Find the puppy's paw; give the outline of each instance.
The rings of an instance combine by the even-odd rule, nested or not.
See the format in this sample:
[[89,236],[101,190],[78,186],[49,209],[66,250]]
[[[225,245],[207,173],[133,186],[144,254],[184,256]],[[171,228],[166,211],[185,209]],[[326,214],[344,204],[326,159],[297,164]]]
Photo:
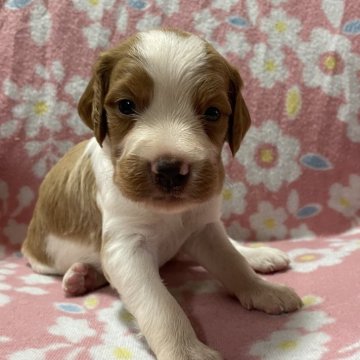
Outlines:
[[158,360],[217,360],[223,360],[223,357],[217,352],[211,349],[199,341],[197,341],[192,345],[182,346],[166,354],[162,354],[158,356]]
[[246,290],[236,295],[241,303],[246,309],[255,309],[263,311],[269,314],[278,314],[292,312],[300,309],[303,305],[301,300],[294,290],[282,285],[270,283],[263,280],[259,279]]
[[272,248],[266,247],[259,248],[249,249],[244,255],[250,266],[256,271],[262,273],[270,273],[278,271],[283,270],[289,267],[290,260],[287,254],[280,250]]
[[63,290],[67,296],[77,296],[82,295],[103,285],[107,282],[106,281],[102,274],[99,273],[95,268],[88,264],[84,263],[75,263],[68,270],[65,274],[63,278],[62,285]]

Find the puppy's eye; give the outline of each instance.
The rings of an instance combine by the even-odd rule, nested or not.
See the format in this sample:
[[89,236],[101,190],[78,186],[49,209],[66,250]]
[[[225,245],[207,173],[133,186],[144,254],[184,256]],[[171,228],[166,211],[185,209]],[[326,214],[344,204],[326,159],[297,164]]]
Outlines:
[[217,121],[220,117],[221,115],[220,110],[215,107],[210,107],[205,111],[204,116],[204,118],[209,121],[213,121],[211,122]]
[[136,107],[134,102],[128,99],[123,99],[118,102],[118,107],[120,112],[124,115],[131,115],[135,114],[136,110]]

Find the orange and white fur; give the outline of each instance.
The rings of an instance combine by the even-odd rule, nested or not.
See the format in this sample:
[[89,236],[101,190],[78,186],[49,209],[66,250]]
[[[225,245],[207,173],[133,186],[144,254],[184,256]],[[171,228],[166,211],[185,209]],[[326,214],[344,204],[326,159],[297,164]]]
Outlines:
[[221,154],[222,145],[227,141],[233,154],[239,149],[240,143],[250,124],[249,114],[240,91],[243,83],[237,71],[205,41],[194,35],[178,31],[154,30],[137,34],[113,49],[101,54],[93,70],[93,76],[79,103],[79,113],[82,119],[94,132],[95,137],[74,147],[56,164],[43,181],[34,213],[22,250],[34,270],[41,274],[63,274],[63,288],[66,295],[79,295],[102,286],[108,281],[120,294],[129,311],[135,316],[142,332],[159,360],[199,360],[222,359],[221,355],[199,341],[182,309],[163,284],[157,269],[180,252],[185,253],[203,266],[233,294],[245,308],[261,310],[271,314],[295,311],[301,307],[301,300],[292,289],[263,280],[255,271],[266,273],[286,268],[290,261],[282,251],[266,248],[252,249],[241,246],[229,239],[220,220],[221,194],[224,176]]

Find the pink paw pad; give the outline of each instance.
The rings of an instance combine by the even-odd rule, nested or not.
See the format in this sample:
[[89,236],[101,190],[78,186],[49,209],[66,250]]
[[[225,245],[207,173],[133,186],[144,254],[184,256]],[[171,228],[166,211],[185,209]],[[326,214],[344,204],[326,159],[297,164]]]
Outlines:
[[67,296],[75,296],[84,294],[101,286],[105,282],[98,282],[104,278],[95,268],[88,264],[82,263],[74,263],[70,268],[64,275],[62,283],[62,287],[64,291]]

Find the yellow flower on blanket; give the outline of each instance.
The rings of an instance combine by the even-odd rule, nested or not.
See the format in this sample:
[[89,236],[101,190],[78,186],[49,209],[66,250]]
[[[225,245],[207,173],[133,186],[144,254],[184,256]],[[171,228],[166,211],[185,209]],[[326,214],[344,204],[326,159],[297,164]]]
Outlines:
[[330,340],[329,336],[323,332],[314,332],[303,335],[300,331],[287,329],[285,330],[277,331],[273,332],[268,340],[260,341],[257,342],[251,347],[250,354],[258,357],[263,360],[282,359],[280,360],[293,359],[303,359],[305,354],[324,354],[327,350],[326,343]]
[[224,218],[228,218],[232,214],[242,214],[245,210],[246,205],[245,198],[247,191],[245,185],[241,182],[237,182],[225,187],[223,191],[223,199],[222,214]]
[[250,221],[251,227],[256,233],[258,240],[268,240],[274,238],[280,239],[285,237],[287,233],[287,228],[284,224],[287,218],[287,214],[283,208],[274,208],[271,203],[267,202],[260,202],[258,206],[258,211],[250,216]]
[[98,297],[94,295],[89,295],[91,296],[86,297],[84,301],[84,305],[86,308],[91,310],[96,308],[99,304],[99,299]]
[[289,119],[295,119],[299,113],[301,108],[302,103],[301,102],[301,96],[298,86],[293,86],[295,87],[290,88],[287,93],[286,96],[286,102],[285,106],[287,115]]
[[126,348],[122,347],[116,347],[113,351],[113,352],[115,359],[132,359],[132,355],[131,351]]

